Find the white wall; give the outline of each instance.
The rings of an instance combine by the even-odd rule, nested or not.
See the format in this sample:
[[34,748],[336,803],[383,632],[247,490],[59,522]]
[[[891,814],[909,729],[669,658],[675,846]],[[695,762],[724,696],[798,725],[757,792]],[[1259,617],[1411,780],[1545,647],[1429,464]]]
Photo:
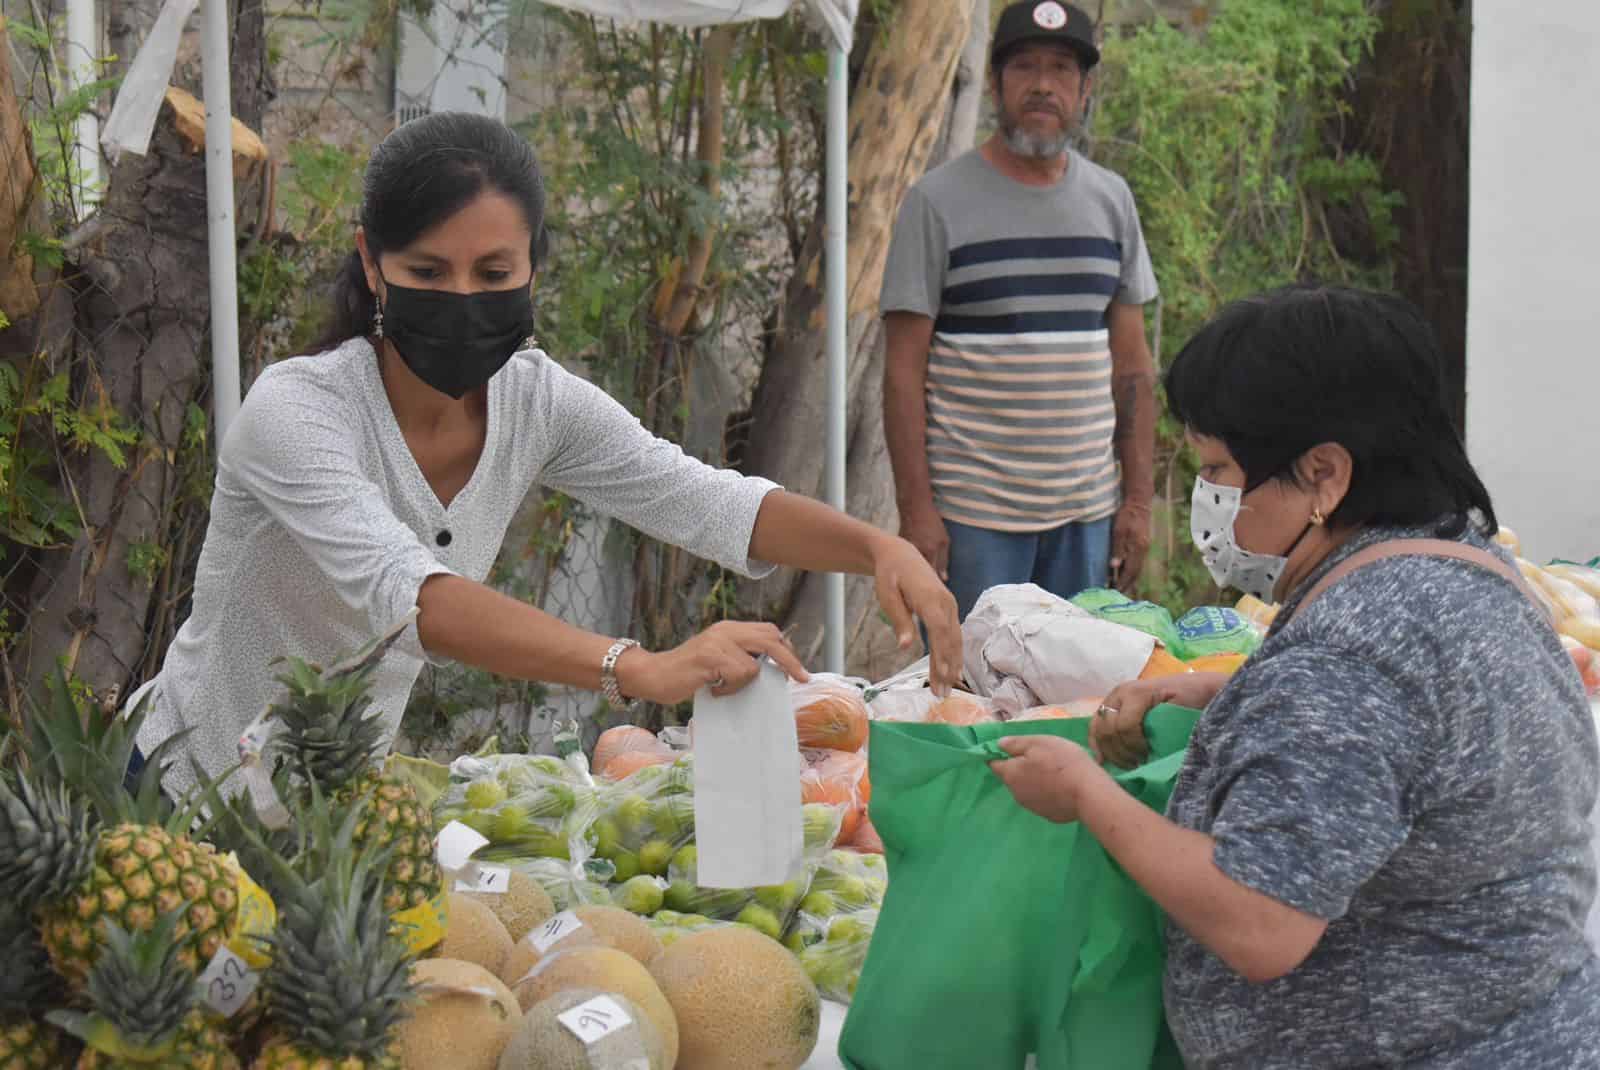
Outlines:
[[1587,558],[1600,553],[1600,133],[1600,2],[1593,0],[1475,0],[1472,76],[1470,245],[1467,368],[1467,432],[1472,457],[1488,483],[1501,521],[1521,535],[1525,555],[1541,563],[1552,557]]

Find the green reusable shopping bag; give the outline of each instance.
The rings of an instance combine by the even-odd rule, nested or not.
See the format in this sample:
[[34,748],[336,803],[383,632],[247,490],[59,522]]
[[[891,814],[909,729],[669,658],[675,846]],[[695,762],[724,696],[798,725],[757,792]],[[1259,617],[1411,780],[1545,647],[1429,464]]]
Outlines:
[[[1021,808],[988,766],[1005,736],[1048,733],[1087,744],[1087,718],[963,726],[875,722],[870,731],[871,818],[885,846],[890,885],[840,1040],[840,1057],[853,1070],[1024,1070],[1182,1070],[1162,1012],[1163,920],[1161,912],[1079,824],[1057,825]],[[1146,717],[1151,761],[1130,773],[1111,770],[1122,785],[1152,809],[1164,810],[1199,711],[1160,705]]]

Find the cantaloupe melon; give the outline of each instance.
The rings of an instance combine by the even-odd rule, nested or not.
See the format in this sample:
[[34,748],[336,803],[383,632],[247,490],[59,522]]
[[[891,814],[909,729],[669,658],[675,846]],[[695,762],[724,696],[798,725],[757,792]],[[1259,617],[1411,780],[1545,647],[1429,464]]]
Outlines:
[[555,993],[575,987],[593,988],[622,995],[632,1000],[660,1031],[670,1067],[677,1061],[679,1042],[677,1022],[672,1008],[647,969],[622,951],[603,947],[587,947],[553,954],[541,962],[533,972],[512,987],[523,1010],[529,1010]]
[[[620,994],[603,992],[599,989],[579,987],[563,990],[540,1002],[526,1014],[517,1032],[501,1056],[498,1070],[600,1070],[625,1064],[630,1060],[646,1059],[651,1070],[672,1070],[660,1032],[650,1018],[631,1000]],[[587,1045],[560,1020],[560,1015],[599,997],[607,997],[620,1007],[631,1021]]]
[[582,925],[541,953],[536,942],[540,930],[536,929],[512,946],[498,973],[507,984],[514,985],[539,963],[544,954],[565,951],[587,946],[609,947],[622,951],[646,966],[662,951],[661,942],[648,922],[629,911],[612,906],[584,905],[571,910]]
[[439,949],[439,957],[476,963],[498,977],[514,943],[506,927],[488,905],[466,894],[453,892],[448,895],[448,919],[444,938]]
[[509,882],[503,893],[475,892],[461,893],[486,905],[504,925],[512,942],[519,941],[536,926],[546,921],[556,913],[553,901],[539,882],[515,869],[509,872]]
[[497,977],[475,963],[443,958],[418,961],[413,967],[413,977],[422,1000],[400,1027],[399,1034],[403,1070],[438,1070],[444,1066],[456,1070],[495,1070],[501,1055],[520,1024],[522,1012],[516,998]]
[[728,926],[692,933],[677,941],[652,963],[651,972],[676,1015],[679,1029],[679,1070],[797,1070],[808,1060],[818,1040],[821,1010],[818,991],[792,952],[765,936],[743,926]]

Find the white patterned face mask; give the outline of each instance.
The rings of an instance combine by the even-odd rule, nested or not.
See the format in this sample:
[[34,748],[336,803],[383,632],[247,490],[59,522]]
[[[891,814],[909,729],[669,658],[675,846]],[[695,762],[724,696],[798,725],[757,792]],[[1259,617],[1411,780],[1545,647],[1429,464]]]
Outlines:
[[[1269,555],[1246,550],[1237,543],[1234,527],[1245,492],[1239,488],[1217,485],[1197,476],[1191,506],[1191,536],[1213,580],[1222,588],[1234,587],[1267,603],[1274,602],[1273,592],[1287,565],[1288,555]],[[1291,554],[1313,525],[1309,523],[1288,550]]]

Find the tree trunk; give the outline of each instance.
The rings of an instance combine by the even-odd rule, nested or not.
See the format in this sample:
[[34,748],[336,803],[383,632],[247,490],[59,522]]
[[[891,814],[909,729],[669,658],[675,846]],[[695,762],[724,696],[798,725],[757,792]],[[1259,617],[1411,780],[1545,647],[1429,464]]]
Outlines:
[[277,93],[268,56],[264,0],[235,0],[233,7],[232,31],[230,45],[230,88],[231,106],[234,116],[251,129],[262,132],[266,109]]
[[[882,342],[877,303],[892,226],[906,190],[925,172],[951,101],[951,82],[971,24],[974,0],[907,0],[896,7],[893,22],[873,37],[854,88],[850,117],[850,180],[848,271],[848,512],[887,529],[896,526],[893,483],[881,428]],[[771,478],[798,494],[821,495],[825,452],[819,448],[826,416],[825,312],[821,287],[823,206],[819,207],[778,321],[786,326],[764,363],[752,403],[751,435],[744,458],[744,470]],[[821,647],[824,597],[821,578],[783,570],[751,588],[744,611],[783,621],[802,655],[813,663]],[[847,647],[852,671],[870,673],[897,656],[892,638],[879,621],[870,578],[847,582]]]
[[[75,289],[80,358],[73,386],[84,404],[103,402],[139,425],[144,435],[121,470],[96,451],[83,455],[69,474],[69,491],[79,509],[82,531],[70,549],[43,556],[21,645],[19,675],[36,684],[58,658],[94,688],[127,687],[149,658],[147,624],[160,609],[158,592],[172,598],[171,587],[129,569],[129,549],[137,545],[172,553],[170,534],[181,526],[180,512],[188,507],[179,478],[188,406],[207,401],[209,307],[202,105],[178,90],[170,90],[147,155],[126,154],[112,172],[94,236],[79,250]],[[266,152],[252,133],[235,123],[235,142],[248,178],[258,182]]]
[[939,138],[929,162],[929,170],[957,157],[974,145],[983,104],[988,91],[988,61],[990,41],[991,0],[977,0],[973,8],[966,42],[962,50],[951,89],[950,104]]
[[0,164],[4,169],[0,182],[0,253],[5,257],[0,263],[0,312],[13,324],[32,315],[40,307],[40,295],[34,279],[33,259],[16,247],[19,238],[31,228],[30,224],[37,216],[39,189],[28,126],[16,93],[11,60],[11,46],[4,19],[0,15]]
[[[1444,374],[1448,403],[1459,428],[1464,428],[1469,196],[1469,119],[1472,29],[1470,0],[1415,0],[1403,4],[1387,0],[1378,7],[1383,22],[1369,59],[1353,81],[1348,98],[1351,119],[1342,115],[1335,121],[1345,149],[1369,154],[1381,164],[1385,185],[1405,196],[1393,215],[1399,238],[1395,251],[1395,288],[1420,307],[1437,331],[1445,359]],[[1352,241],[1360,252],[1371,256],[1359,227],[1342,227],[1334,216],[1340,242]]]

